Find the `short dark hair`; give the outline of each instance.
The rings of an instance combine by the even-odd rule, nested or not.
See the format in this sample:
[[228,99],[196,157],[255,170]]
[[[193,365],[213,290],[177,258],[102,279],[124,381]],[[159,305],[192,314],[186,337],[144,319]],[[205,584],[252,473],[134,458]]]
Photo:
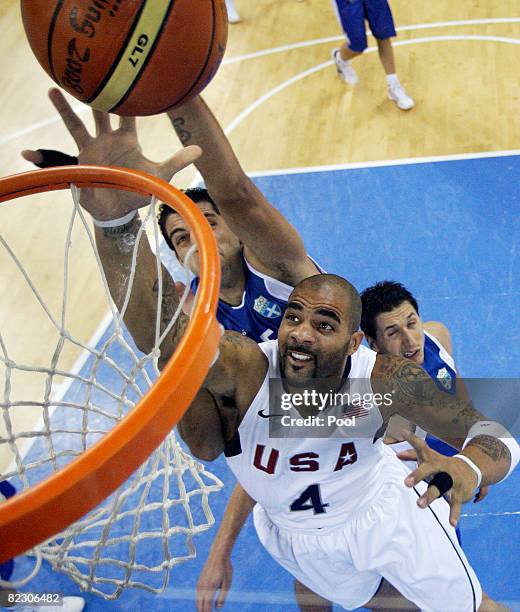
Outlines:
[[[163,238],[170,249],[176,252],[175,248],[166,230],[166,219],[172,214],[176,214],[174,210],[169,206],[161,202],[158,212],[158,222]],[[220,214],[218,207],[206,189],[201,187],[195,187],[184,190],[184,194],[188,197],[195,203],[206,201],[211,204],[217,214]]]
[[361,302],[359,294],[355,287],[349,281],[342,277],[334,274],[321,273],[313,275],[302,280],[295,289],[305,288],[308,287],[314,290],[319,289],[325,286],[329,286],[343,291],[349,304],[350,326],[352,332],[356,332],[359,328],[360,324],[361,310]]
[[385,280],[365,289],[361,294],[362,311],[361,320],[361,329],[367,337],[376,338],[376,327],[375,320],[378,315],[385,312],[389,312],[403,303],[407,301],[412,305],[419,315],[419,310],[417,302],[413,295],[401,283]]

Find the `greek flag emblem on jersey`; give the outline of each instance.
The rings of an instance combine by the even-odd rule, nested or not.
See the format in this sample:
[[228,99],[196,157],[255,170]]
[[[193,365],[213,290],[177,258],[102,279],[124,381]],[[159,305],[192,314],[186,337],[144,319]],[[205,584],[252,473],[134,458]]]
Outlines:
[[446,368],[443,368],[438,371],[437,376],[438,381],[447,391],[451,390],[453,383],[452,377]]
[[260,296],[254,300],[254,310],[262,316],[266,318],[277,318],[281,316],[282,312],[280,306],[276,303],[269,300],[263,296]]

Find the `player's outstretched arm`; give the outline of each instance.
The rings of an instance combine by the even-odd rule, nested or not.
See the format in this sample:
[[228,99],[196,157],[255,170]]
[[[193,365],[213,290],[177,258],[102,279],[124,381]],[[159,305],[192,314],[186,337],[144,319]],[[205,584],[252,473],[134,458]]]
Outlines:
[[318,273],[315,265],[308,259],[303,242],[297,231],[277,209],[272,206],[242,169],[223,130],[202,98],[198,97],[178,108],[169,111],[168,115],[183,145],[198,144],[202,149],[203,153],[196,163],[209,191],[229,226],[244,244],[246,257],[254,267],[290,285],[294,285],[307,276]]
[[[384,387],[392,389],[392,403],[389,410],[410,420],[429,432],[443,440],[448,436],[467,439],[468,433],[475,424],[486,420],[485,416],[474,408],[468,400],[447,394],[440,390],[425,371],[411,360],[387,355],[378,355],[373,375],[376,380],[384,382]],[[488,445],[483,442],[481,459],[484,465],[483,484],[493,484],[504,478],[510,469],[510,454],[506,445],[496,438],[496,447],[501,452],[488,452]],[[471,443],[472,450],[479,448],[478,439]]]
[[[405,483],[411,486],[442,471],[448,473],[454,482],[451,488],[451,520],[454,525],[459,517],[461,504],[471,499],[477,486],[496,483],[505,478],[517,464],[520,454],[518,444],[500,424],[487,421],[485,416],[474,408],[469,401],[441,392],[425,371],[412,361],[394,356],[378,355],[372,376],[374,387],[392,393],[392,405],[381,408],[385,419],[396,413],[410,420],[443,440],[446,436],[466,438],[463,452],[453,457],[446,457],[435,452],[416,436],[405,435],[417,452],[420,466],[407,477]],[[439,496],[437,487],[430,487],[427,493],[417,502],[424,507]]]
[[[155,163],[144,157],[137,137],[135,118],[125,117],[120,119],[117,129],[111,127],[109,115],[98,111],[93,112],[97,135],[91,136],[82,121],[72,109],[59,89],[50,89],[49,96],[65,125],[78,147],[80,164],[110,165],[133,168],[149,173],[169,181],[176,172],[193,162],[200,152],[197,146],[183,149],[163,163]],[[117,307],[121,308],[125,299],[132,261],[132,251],[141,226],[137,209],[148,204],[150,200],[140,194],[112,189],[83,189],[80,200],[82,205],[96,220],[103,222],[131,217],[122,223],[107,227],[95,227],[96,244],[104,269],[112,297]],[[130,299],[124,320],[137,345],[146,354],[153,348],[155,341],[154,326],[150,322],[155,320],[157,305],[158,282],[156,260],[150,249],[146,235],[142,234],[139,244],[138,261]],[[162,268],[163,288],[162,313],[163,325],[167,325],[175,311],[172,305],[171,297],[176,295],[174,283],[167,271]],[[34,162],[45,161],[45,154],[29,151],[25,151],[24,157]],[[167,360],[171,354],[163,351],[162,359]]]
[[198,580],[196,590],[196,600],[198,612],[211,612],[214,602],[217,609],[223,606],[232,582],[232,575],[231,552],[238,536],[247,518],[251,512],[256,502],[244,490],[238,482],[230,497],[222,522],[211,547],[210,552]]
[[[266,376],[268,365],[266,356],[255,342],[239,333],[230,331],[226,331],[221,338],[218,355],[196,397],[178,424],[178,431],[194,456],[207,461],[214,461],[224,450],[225,444],[233,438],[243,417],[257,394]],[[172,353],[183,335],[188,319],[182,312],[169,337]]]

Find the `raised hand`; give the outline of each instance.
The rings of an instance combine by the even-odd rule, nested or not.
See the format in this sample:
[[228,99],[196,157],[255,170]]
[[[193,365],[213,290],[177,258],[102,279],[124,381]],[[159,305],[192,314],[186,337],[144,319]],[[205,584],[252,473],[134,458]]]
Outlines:
[[[450,523],[455,527],[459,519],[462,504],[474,498],[474,493],[477,483],[477,477],[474,471],[463,461],[454,457],[447,457],[438,453],[429,447],[423,439],[404,431],[403,436],[415,449],[419,466],[407,476],[404,482],[406,486],[413,487],[421,481],[432,477],[441,472],[449,474],[454,482],[449,492],[450,516]],[[434,485],[430,485],[425,493],[418,498],[417,503],[420,508],[427,508],[433,501],[441,496],[439,489]]]
[[[49,92],[49,97],[62,119],[67,129],[78,146],[80,164],[124,167],[146,172],[167,181],[171,180],[174,174],[196,160],[201,154],[200,148],[196,146],[185,147],[162,163],[153,162],[144,156],[137,137],[136,120],[132,117],[120,117],[119,127],[115,129],[111,127],[109,114],[99,111],[93,110],[96,132],[96,136],[91,136],[82,121],[73,110],[59,89],[53,88]],[[146,205],[148,199],[136,193],[113,190],[94,189],[96,190],[82,190],[81,205],[98,220],[106,220],[121,217],[131,211]]]
[[[417,451],[413,449],[409,449],[397,453],[397,457],[401,460],[405,462],[418,462]],[[481,486],[478,490],[473,499],[473,503],[477,503],[483,501],[487,496],[489,492],[489,486]]]

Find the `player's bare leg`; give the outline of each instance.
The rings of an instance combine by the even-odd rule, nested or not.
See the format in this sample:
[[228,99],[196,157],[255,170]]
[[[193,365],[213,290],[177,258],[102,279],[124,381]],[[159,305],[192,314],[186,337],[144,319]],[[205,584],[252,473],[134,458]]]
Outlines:
[[376,39],[377,41],[379,57],[384,70],[387,75],[395,74],[396,70],[395,65],[395,60],[391,38],[385,39]]
[[[416,606],[402,595],[389,583],[385,580],[383,580],[379,589],[373,598],[366,604],[363,607],[374,610],[384,610],[390,612],[400,610],[419,610]],[[508,612],[510,609],[490,599],[484,591],[482,594],[482,602],[479,608],[479,612]]]
[[357,51],[353,51],[353,50],[349,48],[347,43],[344,43],[340,48],[340,55],[342,60],[345,61],[349,61],[358,56],[362,54],[362,52]]
[[483,590],[482,595],[482,602],[479,608],[479,612],[510,612],[510,608],[509,608],[490,599],[490,598]]
[[294,579],[294,589],[297,602],[301,612],[332,612],[332,603],[315,593],[296,579]]
[[380,60],[387,77],[388,93],[388,97],[396,103],[401,110],[409,110],[414,107],[414,101],[406,92],[402,86],[396,74],[395,60],[391,38],[385,39],[377,39],[378,49]]
[[346,43],[340,48],[332,49],[332,57],[337,69],[338,74],[343,81],[351,85],[356,85],[359,80],[350,60],[362,53],[351,50]]
[[391,612],[399,610],[420,610],[413,603],[409,601],[388,582],[384,578],[378,590],[372,599],[362,607],[374,610],[385,610],[385,612]]

